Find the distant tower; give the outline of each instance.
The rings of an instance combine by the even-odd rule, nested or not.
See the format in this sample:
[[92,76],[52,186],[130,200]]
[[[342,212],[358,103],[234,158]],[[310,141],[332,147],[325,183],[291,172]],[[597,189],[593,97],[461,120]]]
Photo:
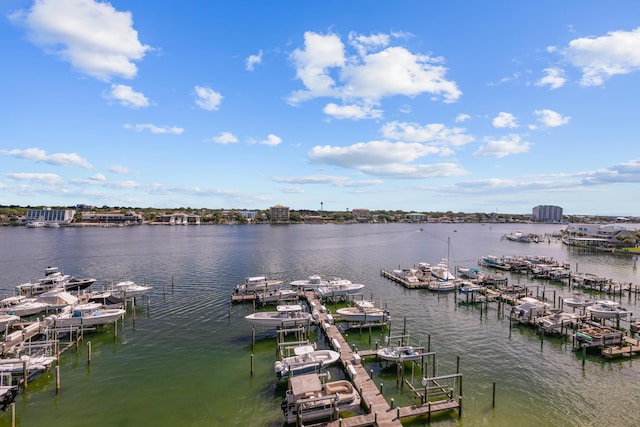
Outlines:
[[323,202],[321,202],[321,212],[323,209]]

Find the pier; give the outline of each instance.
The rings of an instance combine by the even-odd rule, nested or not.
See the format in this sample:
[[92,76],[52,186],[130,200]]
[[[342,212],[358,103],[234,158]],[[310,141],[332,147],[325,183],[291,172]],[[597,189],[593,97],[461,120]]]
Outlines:
[[[410,385],[416,394],[421,397],[421,404],[403,407],[394,407],[388,403],[384,396],[362,364],[362,358],[375,355],[375,350],[362,351],[358,352],[350,347],[348,343],[335,325],[329,322],[328,313],[320,311],[318,320],[321,328],[334,349],[340,353],[340,359],[344,369],[361,395],[363,405],[367,410],[368,414],[349,417],[326,423],[312,424],[313,426],[342,427],[359,427],[380,425],[401,427],[401,418],[425,416],[444,411],[456,410],[461,411],[461,396],[454,396],[453,390],[447,390],[447,399],[430,402],[428,398],[430,389],[435,387],[425,387],[426,393],[422,394],[422,390],[415,389]],[[308,291],[303,295],[311,307],[321,307],[321,303],[313,291]],[[434,378],[429,378],[429,382],[434,382],[443,378],[459,377],[461,380],[461,374]],[[430,395],[436,398],[436,391]]]

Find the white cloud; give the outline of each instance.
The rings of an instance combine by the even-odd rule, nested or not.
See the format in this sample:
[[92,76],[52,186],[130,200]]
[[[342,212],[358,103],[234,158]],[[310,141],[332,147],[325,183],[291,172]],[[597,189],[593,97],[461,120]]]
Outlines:
[[256,65],[261,63],[262,61],[263,52],[261,49],[258,54],[248,56],[246,60],[246,69],[249,71],[253,71],[255,66]]
[[129,124],[125,124],[124,127],[127,129],[131,129],[139,132],[147,130],[154,134],[174,134],[178,135],[183,133],[185,129],[173,126],[174,127],[165,126],[158,126],[151,124],[137,124],[133,125]]
[[129,78],[135,77],[138,71],[134,61],[142,59],[150,47],[141,43],[138,39],[138,32],[134,29],[131,13],[118,11],[109,3],[90,0],[37,0],[29,10],[21,10],[9,16],[12,21],[27,27],[29,40],[47,52],[55,55],[71,64],[76,70],[104,81],[108,81],[114,76]]
[[143,94],[139,92],[135,92],[130,86],[118,84],[113,84],[111,87],[111,92],[104,97],[112,99],[119,101],[121,105],[134,108],[140,108],[149,106],[149,100]]
[[208,111],[212,111],[217,110],[224,96],[210,88],[198,86],[195,86],[196,99],[195,103],[201,108]]
[[564,125],[568,123],[572,119],[568,116],[564,116],[552,110],[546,109],[533,111],[537,117],[539,122],[541,122],[544,126],[549,127],[556,127]]
[[436,146],[442,146],[442,154],[451,154],[450,150],[445,150],[445,147],[454,146],[461,146],[474,141],[473,137],[465,133],[466,130],[462,128],[448,128],[443,124],[434,123],[422,126],[418,124],[394,121],[387,123],[382,127],[381,131],[384,137],[402,141],[426,143]]
[[60,176],[56,174],[46,173],[8,173],[4,175],[13,180],[18,181],[25,181],[32,182],[40,184],[49,185],[59,185],[64,182]]
[[442,58],[412,53],[403,47],[389,45],[389,37],[383,34],[363,36],[352,33],[348,39],[357,52],[349,55],[343,43],[337,35],[331,34],[324,35],[306,31],[304,48],[295,50],[291,56],[296,68],[296,77],[300,79],[305,89],[292,92],[288,101],[293,104],[320,97],[331,97],[339,99],[349,105],[377,105],[382,98],[400,95],[414,97],[425,93],[442,97],[445,102],[455,102],[462,94],[455,83],[444,78],[447,70],[442,65]]
[[276,146],[282,143],[282,139],[276,135],[272,134],[267,135],[267,139],[259,141],[259,144],[271,146]]
[[220,135],[211,138],[212,141],[219,144],[225,144],[236,143],[238,142],[238,138],[233,134],[229,132],[221,132]]
[[106,176],[100,173],[98,173],[88,178],[92,181],[100,182],[104,182],[107,180]]
[[380,180],[354,180],[348,177],[333,175],[310,175],[312,176],[294,177],[283,177],[277,176],[271,178],[274,182],[294,184],[315,185],[331,185],[335,187],[366,187],[378,185],[383,182]]
[[456,116],[455,121],[457,123],[461,123],[466,121],[470,119],[471,117],[471,116],[467,114],[461,113]]
[[485,138],[485,145],[481,146],[473,155],[477,157],[495,157],[500,158],[515,154],[523,153],[529,151],[530,146],[530,142],[521,141],[521,136],[514,134],[512,134],[500,139]]
[[117,174],[127,174],[131,173],[130,169],[126,168],[127,167],[116,165],[114,165],[109,168],[110,173],[111,172]]
[[504,112],[500,112],[492,121],[492,125],[497,128],[516,128],[519,126],[516,119],[512,114]]
[[7,156],[25,159],[34,162],[40,162],[58,166],[70,166],[79,167],[85,169],[92,169],[93,167],[87,160],[74,153],[55,153],[48,156],[44,150],[36,148],[29,148],[24,150],[17,149],[9,150],[0,150],[0,154]]
[[545,76],[543,77],[534,84],[537,86],[548,86],[552,89],[556,89],[562,87],[566,83],[566,79],[565,74],[563,69],[553,67],[544,69]]
[[329,103],[324,107],[323,112],[327,115],[339,119],[351,119],[355,120],[364,119],[376,119],[382,117],[382,110],[375,109],[370,105],[364,106],[352,104],[350,105],[338,105],[334,103]]
[[609,78],[615,75],[626,74],[640,70],[640,27],[630,31],[617,31],[609,32],[605,36],[580,38],[572,40],[562,52],[572,65],[582,70],[581,86],[596,86],[601,85]]

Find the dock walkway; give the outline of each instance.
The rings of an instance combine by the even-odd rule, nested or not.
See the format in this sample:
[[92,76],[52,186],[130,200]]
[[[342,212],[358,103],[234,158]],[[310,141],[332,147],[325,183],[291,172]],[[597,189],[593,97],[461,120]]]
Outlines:
[[[461,408],[457,400],[450,401],[428,402],[420,405],[392,408],[383,395],[360,361],[363,352],[356,353],[350,348],[349,344],[335,325],[327,322],[327,313],[320,312],[319,322],[328,340],[340,355],[340,359],[345,370],[351,378],[354,385],[361,395],[363,406],[369,410],[367,414],[342,419],[328,423],[314,424],[314,426],[339,427],[392,426],[401,427],[400,418],[420,416],[442,411],[455,410]],[[311,307],[321,307],[321,303],[313,291],[306,291],[305,296]]]

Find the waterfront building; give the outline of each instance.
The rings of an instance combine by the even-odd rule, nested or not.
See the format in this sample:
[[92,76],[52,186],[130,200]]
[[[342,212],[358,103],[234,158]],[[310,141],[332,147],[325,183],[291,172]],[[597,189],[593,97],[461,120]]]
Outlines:
[[423,213],[409,213],[405,215],[405,219],[408,221],[415,222],[426,222],[428,219],[428,215]]
[[38,221],[46,223],[68,224],[72,222],[76,211],[71,209],[66,209],[62,210],[47,208],[41,209],[28,209],[26,215],[25,219],[27,223],[32,223]]
[[172,225],[200,225],[200,215],[181,213],[173,213],[171,214],[163,214],[156,216],[154,223]]
[[638,232],[638,228],[615,224],[600,225],[598,224],[569,224],[565,230],[563,240],[566,244],[574,246],[595,246],[612,248],[629,246],[631,242],[635,242],[634,232]]
[[142,215],[136,213],[128,210],[126,213],[114,212],[103,213],[89,212],[83,212],[81,215],[81,221],[84,223],[91,223],[109,225],[109,224],[116,225],[129,225],[140,224],[144,221]]
[[540,205],[533,208],[532,216],[532,220],[535,222],[557,223],[561,223],[563,219],[563,210],[560,206],[546,205]]
[[269,208],[270,214],[270,220],[278,222],[283,221],[290,221],[290,211],[289,207],[287,207],[280,205],[276,205]]

